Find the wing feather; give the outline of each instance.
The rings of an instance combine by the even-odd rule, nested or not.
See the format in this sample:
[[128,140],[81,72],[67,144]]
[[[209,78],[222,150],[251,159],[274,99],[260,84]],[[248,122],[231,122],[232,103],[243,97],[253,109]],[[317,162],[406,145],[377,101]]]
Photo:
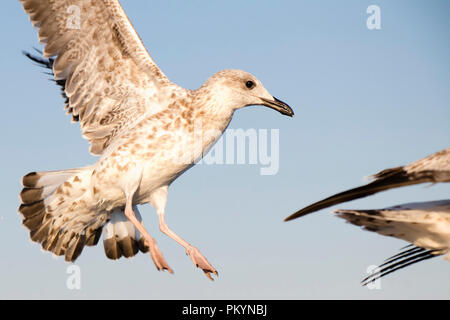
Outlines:
[[91,144],[90,152],[100,155],[108,145],[122,132],[132,125],[139,115],[158,112],[162,107],[151,103],[150,99],[155,96],[161,87],[171,83],[151,58],[118,1],[110,0],[21,0],[22,5],[34,26],[38,28],[39,41],[44,44],[43,56],[49,59],[55,80],[61,83],[68,102],[66,109],[72,116],[74,121],[79,121],[83,135]]
[[421,203],[413,203],[405,204],[378,210],[339,210],[335,211],[339,217],[346,220],[353,225],[360,226],[367,230],[386,236],[394,237],[408,241],[412,244],[406,247],[403,251],[385,260],[385,262],[379,265],[378,270],[367,277],[361,282],[364,286],[378,279],[396,271],[424,260],[443,255],[448,259],[448,254],[450,250],[450,200],[441,200]]
[[432,183],[443,182],[450,182],[450,148],[447,148],[420,160],[414,162],[409,165],[386,169],[372,176],[373,181],[365,185],[347,190],[333,195],[310,205],[299,210],[285,219],[287,221],[295,219],[316,211],[341,203],[369,196],[385,190],[428,182]]
[[450,200],[442,200],[420,203],[413,203],[405,204],[378,210],[339,210],[335,211],[340,218],[342,218],[355,225],[364,227],[364,229],[378,233],[382,235],[394,237],[405,240],[412,243],[416,246],[434,250],[450,247]]

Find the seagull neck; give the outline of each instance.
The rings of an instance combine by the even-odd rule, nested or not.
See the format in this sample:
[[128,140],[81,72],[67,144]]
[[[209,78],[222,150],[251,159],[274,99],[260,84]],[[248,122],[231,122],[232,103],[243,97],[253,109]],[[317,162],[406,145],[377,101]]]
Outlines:
[[204,86],[192,92],[192,102],[199,117],[215,122],[224,122],[229,123],[232,117],[234,111],[233,104],[228,99],[224,99],[221,95],[213,92],[210,88]]

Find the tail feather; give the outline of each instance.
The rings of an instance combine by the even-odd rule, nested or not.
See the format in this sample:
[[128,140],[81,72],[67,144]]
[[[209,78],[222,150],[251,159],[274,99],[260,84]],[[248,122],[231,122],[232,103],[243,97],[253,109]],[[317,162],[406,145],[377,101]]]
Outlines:
[[74,261],[78,258],[82,251],[86,241],[86,236],[83,232],[82,234],[77,234],[72,237],[68,245],[68,248],[65,253],[65,259],[68,261]]
[[22,183],[24,187],[38,188],[43,187],[55,186],[56,187],[60,185],[66,181],[72,176],[77,173],[82,171],[84,169],[70,169],[66,170],[51,171],[41,172],[33,172],[29,173],[22,178]]
[[30,188],[26,187],[21,191],[20,196],[21,200],[23,204],[31,204],[36,202],[46,197],[43,194],[43,188]]
[[[127,258],[132,257],[140,251],[144,253],[149,251],[147,246],[146,246],[143,238],[130,221],[128,221],[124,215],[123,209],[116,208],[111,214],[111,220],[103,227],[103,242],[106,256],[110,259],[116,260],[123,256]],[[140,213],[137,207],[135,205],[133,209],[138,220],[142,221]]]
[[85,168],[43,172],[33,172],[24,176],[22,180],[24,187],[20,194],[21,204],[18,211],[23,215],[23,225],[29,230],[31,240],[40,243],[44,250],[51,251],[57,255],[65,255],[66,261],[74,261],[80,254],[85,244],[93,245],[97,243],[101,234],[101,228],[107,220],[107,212],[97,212],[90,207],[88,201],[85,200],[90,179],[91,168]]
[[[22,183],[24,187],[20,193],[20,197],[22,205],[19,211],[23,213],[22,210],[30,212],[34,210],[32,205],[38,203],[52,195],[57,189],[60,186],[74,175],[80,172],[81,169],[71,169],[67,170],[54,171],[42,172],[33,172],[29,173],[22,178]],[[24,208],[28,206],[28,210]]]
[[43,199],[40,200],[32,203],[27,204],[23,203],[20,205],[19,210],[25,218],[30,218],[39,214],[45,210],[45,207]]
[[[121,250],[123,256],[127,258],[134,256],[138,251],[137,241],[135,241],[135,229],[133,225],[128,221],[113,222],[114,224],[115,233],[117,238],[116,240]],[[117,217],[117,215],[113,214],[113,217]],[[117,219],[112,218],[116,221]],[[123,217],[123,212],[122,215]]]
[[38,229],[38,227],[42,224],[44,217],[45,211],[43,210],[30,217],[23,219],[23,225],[28,228],[32,232]]
[[[24,187],[20,194],[21,203],[19,210],[23,217],[22,223],[29,231],[31,240],[40,243],[44,250],[53,252],[57,256],[64,255],[66,261],[75,261],[82,251],[84,246],[93,246],[97,244],[103,232],[105,253],[109,259],[118,259],[122,256],[129,258],[140,252],[147,252],[148,248],[140,234],[124,215],[123,209],[116,208],[111,212],[98,210],[97,205],[93,203],[89,191],[92,168],[88,167],[84,168],[44,172],[33,172],[24,176],[22,180]],[[138,208],[134,207],[137,218],[142,221]]]
[[100,228],[96,230],[86,239],[86,245],[89,246],[93,246],[97,245],[98,242],[102,234],[102,228]]
[[112,223],[108,222],[103,228],[102,234],[105,253],[108,258],[114,260],[119,259],[122,255],[120,248],[118,246],[117,242],[115,238],[114,230],[114,226]]

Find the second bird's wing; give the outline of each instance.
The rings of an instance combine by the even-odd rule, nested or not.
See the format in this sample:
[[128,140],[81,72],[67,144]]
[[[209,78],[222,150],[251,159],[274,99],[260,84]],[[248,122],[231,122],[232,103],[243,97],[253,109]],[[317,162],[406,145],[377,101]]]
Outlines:
[[399,187],[429,182],[433,183],[438,182],[450,182],[450,147],[408,165],[384,170],[372,176],[373,181],[369,184],[338,193],[327,198],[312,204],[300,210],[286,218],[285,221],[292,220],[322,209],[341,203],[361,198],[386,190]]
[[339,210],[335,211],[338,216],[346,220],[353,225],[360,226],[369,231],[375,232],[382,235],[402,239],[411,243],[412,248],[409,248],[385,260],[385,262],[379,266],[378,271],[363,280],[364,285],[393,272],[424,260],[441,255],[446,254],[446,259],[450,259],[448,255],[450,247],[450,200],[442,200],[429,202],[405,204],[378,210]]

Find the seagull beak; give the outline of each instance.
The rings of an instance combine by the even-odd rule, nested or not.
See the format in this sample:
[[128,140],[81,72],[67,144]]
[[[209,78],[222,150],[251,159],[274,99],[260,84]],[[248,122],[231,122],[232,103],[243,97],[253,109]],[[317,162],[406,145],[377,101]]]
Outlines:
[[285,115],[292,117],[294,116],[294,113],[291,107],[282,101],[274,97],[273,96],[273,100],[265,99],[266,98],[261,98],[263,102],[262,105],[266,106],[275,110],[276,110],[282,114]]

